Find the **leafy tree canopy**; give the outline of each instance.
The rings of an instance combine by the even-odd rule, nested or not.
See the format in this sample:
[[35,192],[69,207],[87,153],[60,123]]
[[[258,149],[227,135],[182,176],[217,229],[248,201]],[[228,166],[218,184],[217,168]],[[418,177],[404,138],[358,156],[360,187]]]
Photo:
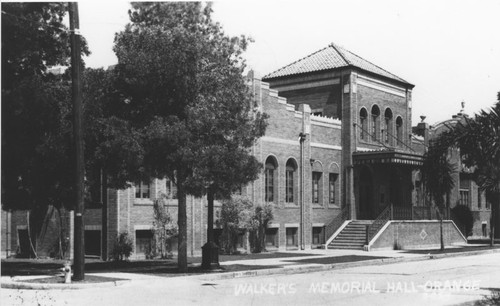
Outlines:
[[[48,205],[72,207],[74,182],[71,86],[68,68],[65,73],[50,73],[51,65],[68,65],[70,61],[69,31],[62,22],[67,10],[64,3],[2,3],[2,187],[3,207],[13,209],[37,209],[43,211]],[[104,169],[110,177],[110,186],[123,187],[130,178],[139,175],[141,155],[138,132],[133,130],[129,123],[113,116],[112,101],[116,95],[112,87],[114,75],[111,71],[85,69],[83,77],[83,94],[86,176],[87,187],[95,183],[94,179],[100,174],[100,169]],[[89,54],[85,41],[82,37],[82,53]]]
[[113,106],[119,117],[130,122],[131,126],[144,132],[144,171],[154,177],[168,176],[177,184],[179,205],[179,266],[181,270],[187,268],[186,253],[186,193],[200,195],[209,190],[209,200],[216,193],[227,195],[238,186],[255,178],[260,168],[258,162],[248,152],[256,139],[264,133],[266,116],[255,111],[252,98],[243,75],[245,64],[242,55],[246,49],[249,39],[245,37],[231,37],[226,35],[219,24],[213,21],[211,3],[204,4],[197,2],[168,2],[146,3],[132,3],[132,8],[129,12],[131,22],[115,38],[114,50],[118,58],[115,86],[120,95]]

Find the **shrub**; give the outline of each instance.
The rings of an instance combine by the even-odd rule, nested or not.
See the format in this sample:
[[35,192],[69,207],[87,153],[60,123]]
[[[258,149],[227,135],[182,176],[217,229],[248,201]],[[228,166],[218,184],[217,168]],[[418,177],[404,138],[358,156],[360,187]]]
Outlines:
[[113,248],[112,255],[113,260],[118,261],[122,261],[128,259],[132,252],[133,248],[133,243],[129,236],[127,232],[124,232],[120,233],[116,240]]

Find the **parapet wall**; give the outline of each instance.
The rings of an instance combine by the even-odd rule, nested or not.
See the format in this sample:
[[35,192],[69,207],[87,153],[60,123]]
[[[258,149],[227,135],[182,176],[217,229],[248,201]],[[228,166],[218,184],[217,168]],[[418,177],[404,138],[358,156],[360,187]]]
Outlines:
[[[370,242],[369,250],[388,250],[399,249],[403,250],[432,248],[440,246],[440,220],[419,220],[417,221],[390,221],[389,225],[376,237]],[[467,242],[456,226],[453,221],[447,220],[443,220],[443,234],[445,246],[449,246],[466,243]]]

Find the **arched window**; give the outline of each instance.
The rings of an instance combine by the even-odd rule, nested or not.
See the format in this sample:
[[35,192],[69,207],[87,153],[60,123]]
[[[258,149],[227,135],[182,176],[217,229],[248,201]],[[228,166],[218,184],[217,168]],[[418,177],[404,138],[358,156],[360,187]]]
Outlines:
[[268,157],[266,160],[265,167],[265,201],[268,202],[274,202],[275,200],[275,189],[277,184],[275,179],[276,175],[277,164],[276,160],[272,157]]
[[372,118],[372,125],[371,130],[372,136],[372,140],[375,141],[379,139],[380,123],[379,121],[380,117],[380,110],[378,106],[376,105],[375,104],[372,108],[371,112]]
[[296,170],[297,168],[296,163],[293,159],[289,159],[286,164],[285,177],[286,181],[285,200],[286,203],[294,203],[295,201],[295,192],[296,188],[295,187],[297,180],[296,176],[297,176]]
[[396,136],[398,144],[396,145],[401,146],[403,143],[403,122],[402,118],[398,116],[396,120]]
[[368,125],[367,127],[368,116],[367,112],[365,108],[362,108],[360,111],[360,138],[361,140],[365,140],[367,139],[367,135]]
[[392,112],[390,108],[388,108],[385,110],[384,119],[385,119],[384,124],[384,139],[383,139],[386,144],[392,144],[392,120],[393,116]]

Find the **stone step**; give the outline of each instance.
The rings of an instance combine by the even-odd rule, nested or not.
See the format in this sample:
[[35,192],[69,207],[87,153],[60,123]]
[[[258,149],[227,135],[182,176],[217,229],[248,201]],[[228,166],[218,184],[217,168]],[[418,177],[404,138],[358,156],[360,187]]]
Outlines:
[[363,250],[364,248],[364,246],[333,246],[329,245],[328,248],[329,249],[344,249],[359,250]]
[[362,242],[366,241],[366,237],[347,237],[343,236],[345,237],[338,237],[340,238],[333,240],[336,241],[354,241],[358,242],[359,241],[364,241]]
[[340,248],[347,249],[351,248],[354,249],[358,249],[363,248],[364,244],[330,244],[328,247],[329,249],[334,248]]
[[374,222],[370,220],[354,220],[349,223],[339,234],[328,246],[328,248],[333,249],[363,249],[366,242],[366,232],[367,226]]

